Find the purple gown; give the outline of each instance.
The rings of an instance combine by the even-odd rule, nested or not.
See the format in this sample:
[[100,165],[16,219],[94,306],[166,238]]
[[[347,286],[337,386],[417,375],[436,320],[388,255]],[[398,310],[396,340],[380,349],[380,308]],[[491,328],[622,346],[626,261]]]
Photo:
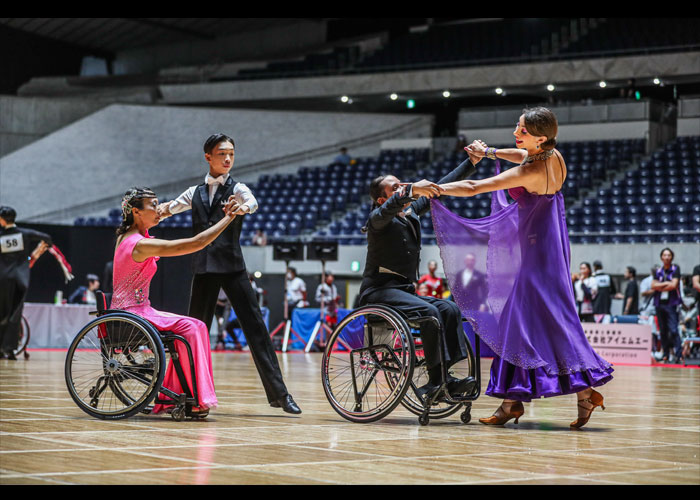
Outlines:
[[[466,219],[453,214],[438,199],[431,200],[431,214],[444,268],[456,302],[476,333],[495,353],[486,394],[494,397],[525,401],[535,398],[575,393],[590,387],[600,386],[612,379],[613,367],[595,352],[586,338],[578,316],[570,273],[570,251],[563,196],[560,191],[551,195],[538,195],[527,192],[523,187],[509,190],[516,203],[508,204],[504,191],[492,192],[491,215],[480,219]],[[481,312],[463,285],[462,274],[465,268],[465,255],[472,253],[476,261],[476,270],[486,274],[487,312]]]

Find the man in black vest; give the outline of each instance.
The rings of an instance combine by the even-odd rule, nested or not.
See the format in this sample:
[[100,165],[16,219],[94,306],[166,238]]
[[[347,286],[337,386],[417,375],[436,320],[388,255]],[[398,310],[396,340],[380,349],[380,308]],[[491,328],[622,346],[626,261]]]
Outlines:
[[52,245],[51,237],[47,234],[27,228],[19,228],[15,225],[16,211],[8,206],[1,206],[0,211],[0,358],[7,358],[11,360],[16,360],[14,353],[18,345],[24,301],[29,287],[30,277],[30,266],[29,257],[38,245],[44,242],[37,253],[40,255],[47,247]]
[[223,134],[216,134],[209,137],[204,145],[205,158],[209,165],[209,172],[201,185],[191,187],[175,200],[159,205],[158,210],[161,217],[191,209],[194,234],[199,233],[218,222],[225,214],[219,207],[232,196],[238,202],[237,217],[218,238],[205,249],[193,255],[193,278],[188,315],[204,322],[207,326],[211,325],[220,289],[224,290],[239,321],[266,393],[270,406],[282,408],[286,412],[298,415],[301,411],[286,388],[272,343],[254,292],[249,280],[240,245],[240,238],[243,216],[256,210],[258,206],[257,201],[245,184],[234,182],[228,173],[234,164],[235,147],[233,139]]
[[[395,176],[379,176],[370,184],[370,196],[375,204],[365,228],[367,232],[368,250],[359,297],[359,305],[377,303],[391,305],[411,317],[433,316],[439,321],[445,342],[444,359],[448,367],[468,356],[459,307],[453,302],[432,297],[417,296],[413,282],[417,280],[421,246],[421,229],[419,217],[430,209],[429,198],[439,194],[439,187],[434,183],[424,180],[411,184],[401,183]],[[420,330],[430,382],[418,389],[421,394],[432,394],[438,389],[442,379],[442,370],[439,349],[439,332],[433,325],[426,323]],[[441,184],[461,180],[473,174],[475,169],[470,159],[465,161],[437,183]],[[475,383],[471,377],[461,380],[450,377],[448,381],[448,390],[452,396],[469,392]]]

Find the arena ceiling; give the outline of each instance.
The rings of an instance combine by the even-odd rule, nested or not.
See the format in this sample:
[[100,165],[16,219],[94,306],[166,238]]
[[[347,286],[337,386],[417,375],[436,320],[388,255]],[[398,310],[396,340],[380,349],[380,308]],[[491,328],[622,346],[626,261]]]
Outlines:
[[258,31],[293,24],[298,19],[282,18],[0,18],[0,24],[23,32],[57,41],[95,53],[112,54],[125,50],[163,44],[199,40],[212,40],[235,33]]

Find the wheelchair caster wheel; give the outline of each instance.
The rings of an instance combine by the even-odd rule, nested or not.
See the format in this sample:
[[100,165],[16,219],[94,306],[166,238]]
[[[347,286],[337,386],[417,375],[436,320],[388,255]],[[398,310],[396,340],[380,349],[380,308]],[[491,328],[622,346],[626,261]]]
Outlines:
[[430,420],[428,415],[422,415],[419,417],[419,421],[420,425],[424,426],[428,425],[429,421]]
[[460,415],[461,421],[465,424],[469,423],[471,420],[471,416],[470,412],[465,411]]
[[174,408],[171,414],[171,417],[175,420],[179,422],[185,419],[185,410],[186,409],[182,408],[177,407],[179,408]]

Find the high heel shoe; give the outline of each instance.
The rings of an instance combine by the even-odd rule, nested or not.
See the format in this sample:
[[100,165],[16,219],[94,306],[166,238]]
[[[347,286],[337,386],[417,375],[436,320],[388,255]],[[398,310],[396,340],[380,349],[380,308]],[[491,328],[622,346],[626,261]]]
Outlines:
[[519,419],[524,413],[524,408],[522,402],[512,402],[508,411],[504,409],[502,404],[491,417],[479,419],[479,422],[488,425],[502,425],[508,422],[510,419],[515,418],[514,424],[518,424]]
[[[578,402],[578,406],[588,411],[586,417],[578,417],[577,420],[571,423],[569,427],[579,428],[585,425],[588,421],[592,413],[596,407],[600,406],[605,411],[604,400],[602,395],[591,388],[592,392],[589,398],[579,399]],[[583,401],[593,406],[589,407],[581,404]]]

